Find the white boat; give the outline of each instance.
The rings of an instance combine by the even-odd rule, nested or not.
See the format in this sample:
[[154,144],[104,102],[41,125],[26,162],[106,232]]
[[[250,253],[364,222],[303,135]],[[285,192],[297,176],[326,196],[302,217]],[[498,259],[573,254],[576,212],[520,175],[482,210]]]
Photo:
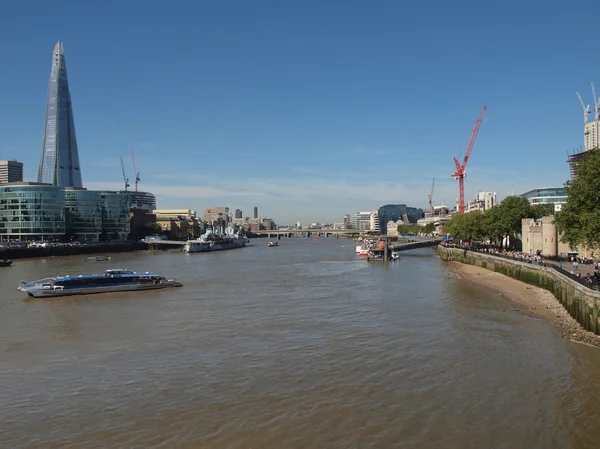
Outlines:
[[225,233],[218,233],[211,229],[208,231],[198,239],[194,240],[188,240],[183,247],[183,251],[188,253],[207,252],[231,249],[240,248],[245,246],[247,242],[246,238],[239,236],[239,234],[233,232],[233,229],[228,228]]
[[157,273],[151,272],[138,273],[125,269],[112,269],[100,274],[95,274],[71,276],[67,275],[29,282],[22,281],[18,289],[33,297],[49,297],[130,291],[157,289],[182,286],[182,284],[174,279],[168,279]]
[[279,246],[279,243],[276,241],[271,241],[267,243],[269,247],[274,247]]

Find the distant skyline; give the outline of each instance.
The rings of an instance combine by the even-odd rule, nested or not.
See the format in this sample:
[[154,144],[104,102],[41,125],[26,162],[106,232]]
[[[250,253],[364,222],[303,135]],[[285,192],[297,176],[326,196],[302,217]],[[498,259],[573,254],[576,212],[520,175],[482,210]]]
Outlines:
[[91,189],[123,189],[119,156],[123,156],[130,181],[134,176],[128,148],[133,146],[141,179],[139,189],[156,193],[159,208],[190,208],[200,212],[207,206],[228,206],[252,217],[253,207],[279,223],[341,222],[345,213],[374,209],[388,202],[426,208],[432,178],[436,177],[433,203],[454,206],[459,186],[449,176],[454,171],[453,157],[462,158],[472,127],[484,104],[489,106],[467,168],[465,200],[472,200],[478,191],[495,191],[500,199],[536,188],[561,186],[568,177],[567,152],[583,146],[583,116],[575,91],[591,102],[590,80],[600,85],[600,61],[588,46],[595,41],[595,22],[585,25],[583,11],[596,11],[596,3],[587,0],[574,5],[508,1],[499,6],[471,1],[454,2],[330,1],[281,2],[273,0],[219,2],[66,2],[55,4],[36,0],[4,4],[0,26],[0,47],[5,65],[0,74],[4,102],[0,114],[0,158],[23,161],[25,180],[37,180],[49,73],[48,61],[57,40],[63,42],[69,65],[69,79],[84,187]]

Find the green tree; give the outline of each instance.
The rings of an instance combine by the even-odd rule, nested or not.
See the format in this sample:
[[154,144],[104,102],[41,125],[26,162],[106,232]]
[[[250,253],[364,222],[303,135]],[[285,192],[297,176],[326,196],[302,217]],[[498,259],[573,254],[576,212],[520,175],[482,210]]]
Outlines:
[[508,196],[501,203],[482,213],[478,212],[473,212],[454,216],[444,227],[445,232],[449,233],[454,239],[470,241],[475,240],[485,240],[489,239],[497,244],[506,236],[510,236],[514,238],[521,234],[521,220],[524,218],[531,218],[535,217],[535,213],[540,213],[544,210],[534,212],[528,200],[524,198],[516,196]]
[[435,226],[433,223],[429,223],[423,227],[421,232],[422,232],[426,234],[430,234],[434,232],[435,230]]
[[556,218],[557,228],[562,241],[568,243],[573,247],[581,245],[591,248],[600,248],[600,149],[595,149],[588,152],[575,168],[575,179],[571,182],[567,182],[565,186],[568,198],[561,212],[557,213]]
[[485,236],[484,223],[484,215],[479,212],[472,212],[464,214],[457,214],[449,221],[444,226],[444,231],[452,236],[453,239],[467,241],[475,241],[483,239]]
[[[531,205],[527,199],[519,196],[509,196],[502,201],[499,205],[491,209],[490,212],[498,208],[493,214],[496,221],[492,226],[496,233],[495,237],[500,237],[509,236],[514,238],[520,236],[522,228],[521,220],[524,218],[533,218],[533,211]],[[490,225],[489,220],[487,225]]]
[[555,215],[555,208],[554,203],[541,203],[532,206],[533,216],[530,218],[535,218],[537,219],[546,216]]

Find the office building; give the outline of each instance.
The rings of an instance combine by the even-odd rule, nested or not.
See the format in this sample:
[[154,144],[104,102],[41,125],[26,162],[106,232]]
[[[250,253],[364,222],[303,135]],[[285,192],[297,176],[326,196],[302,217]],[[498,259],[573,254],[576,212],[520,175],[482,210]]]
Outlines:
[[379,207],[378,213],[380,226],[380,232],[385,235],[387,231],[387,225],[390,220],[396,222],[401,219],[406,224],[413,223],[417,223],[418,220],[424,217],[423,209],[419,208],[409,207],[404,204],[390,204]]
[[370,211],[366,212],[358,212],[350,216],[350,221],[352,228],[361,231],[370,230],[370,217],[371,213]]
[[380,231],[379,211],[380,210],[376,209],[370,213],[369,216],[369,230],[372,231]]
[[156,199],[155,195],[149,192],[135,191],[120,191],[130,197],[130,205],[131,209],[143,210],[148,213],[152,213],[156,208]]
[[23,163],[19,162],[15,160],[7,160],[3,161],[0,161],[0,183],[23,182]]
[[126,239],[129,232],[129,198],[120,192],[102,191],[91,191],[81,188],[62,187],[31,182],[0,184],[0,241],[45,241],[50,240],[77,241],[91,243],[95,242]]
[[521,194],[520,196],[529,200],[532,205],[553,203],[555,211],[561,211],[563,206],[567,201],[567,197],[566,190],[562,187],[561,187],[535,189]]
[[156,224],[158,224],[163,232],[167,232],[171,238],[182,239],[193,239],[198,238],[204,233],[205,227],[204,225],[194,210],[184,209],[171,209],[169,210],[155,210],[154,214],[156,218]]
[[254,209],[254,214],[253,218],[256,219],[258,219],[258,207],[255,206]]
[[61,187],[69,187],[82,188],[82,180],[74,122],[74,117],[68,81],[65,57],[62,43],[57,42],[53,54],[47,101],[41,160],[38,175],[38,182]]
[[216,224],[221,225],[229,222],[229,207],[210,207],[204,209],[204,220],[211,226]]
[[236,208],[235,215],[235,219],[242,219],[243,216],[242,211],[243,210],[237,209]]

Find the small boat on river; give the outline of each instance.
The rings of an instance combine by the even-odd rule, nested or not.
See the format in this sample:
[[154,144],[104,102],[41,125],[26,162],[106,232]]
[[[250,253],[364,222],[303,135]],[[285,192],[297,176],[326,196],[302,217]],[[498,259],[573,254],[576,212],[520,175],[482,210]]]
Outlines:
[[279,246],[279,243],[276,241],[271,241],[267,243],[269,247],[274,247]]
[[22,281],[18,289],[33,297],[52,297],[72,295],[81,295],[112,292],[118,292],[144,290],[150,290],[182,286],[182,284],[174,279],[169,279],[157,273],[151,272],[138,273],[127,269],[111,269],[99,274],[93,274],[72,276],[66,275],[29,282]]
[[3,259],[1,260],[0,261],[0,267],[7,267],[12,265],[12,260],[7,259]]
[[89,257],[85,259],[86,262],[91,261],[96,262],[105,261],[109,261],[113,258],[109,256],[95,256],[93,257]]

